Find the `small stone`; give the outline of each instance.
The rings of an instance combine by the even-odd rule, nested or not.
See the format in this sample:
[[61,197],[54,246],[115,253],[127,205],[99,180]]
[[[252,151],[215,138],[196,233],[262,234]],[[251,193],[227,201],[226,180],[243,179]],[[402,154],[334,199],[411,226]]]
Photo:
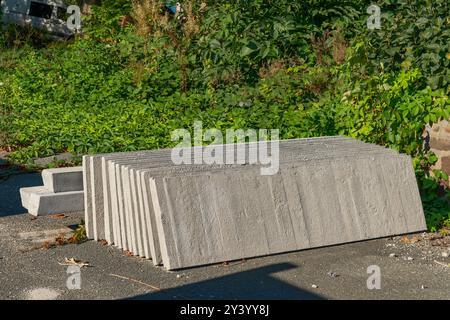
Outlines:
[[339,276],[338,274],[332,271],[331,271],[327,273],[327,275],[333,278],[335,278]]
[[29,300],[54,300],[58,298],[59,295],[60,297],[60,292],[54,289],[50,288],[38,288],[26,292],[26,299]]
[[179,274],[176,275],[177,278],[181,278],[182,276]]
[[414,259],[415,258],[409,257],[407,257],[407,261],[413,261]]
[[392,253],[388,255],[390,256],[389,257],[393,258],[398,256],[396,255],[398,254]]
[[442,251],[441,256],[447,258],[445,257],[449,257],[449,253],[447,252],[443,252]]
[[314,284],[313,283],[311,287],[315,289],[319,288],[318,287],[318,286]]
[[427,286],[423,285],[421,287],[422,290],[427,289]]

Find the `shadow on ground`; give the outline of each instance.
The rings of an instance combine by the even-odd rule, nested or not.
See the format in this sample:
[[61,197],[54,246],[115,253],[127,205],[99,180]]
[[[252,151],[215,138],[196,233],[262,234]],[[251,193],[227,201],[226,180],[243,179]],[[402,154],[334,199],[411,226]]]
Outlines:
[[39,173],[26,173],[15,167],[10,165],[4,160],[0,159],[0,217],[26,213],[27,211],[21,204],[19,188],[27,187],[38,186],[43,184],[41,176]]
[[248,300],[265,299],[315,300],[324,299],[323,297],[292,285],[276,278],[274,274],[299,267],[289,263],[279,263],[228,275],[221,277],[185,285],[152,293],[137,296],[130,298],[131,300],[178,299],[182,300],[199,299],[244,299]]

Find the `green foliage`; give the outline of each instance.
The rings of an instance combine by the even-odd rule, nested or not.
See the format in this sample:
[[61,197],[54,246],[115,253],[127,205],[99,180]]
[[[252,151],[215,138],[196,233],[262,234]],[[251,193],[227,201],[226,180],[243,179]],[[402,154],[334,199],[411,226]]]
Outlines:
[[84,221],[85,220],[82,220],[73,233],[73,234],[68,240],[69,243],[75,244],[79,244],[84,242],[88,240],[86,230],[86,225]]
[[382,30],[375,30],[361,29],[359,39],[364,39],[366,52],[365,52],[371,67],[379,71],[398,71],[402,69],[419,68],[424,77],[423,81],[433,89],[444,88],[450,86],[450,60],[447,55],[450,51],[450,3],[446,0],[383,0],[377,2],[382,11]]
[[215,84],[223,81],[228,84],[230,77],[234,81],[241,76],[245,82],[257,82],[259,69],[266,63],[272,60],[293,57],[306,61],[315,62],[316,55],[310,41],[316,37],[322,37],[325,30],[335,30],[339,28],[352,28],[359,17],[361,12],[355,8],[355,4],[361,1],[321,1],[313,0],[297,2],[282,0],[259,0],[249,1],[241,0],[231,2],[227,1],[215,4],[213,10],[208,10],[202,22],[200,37],[194,43],[194,54],[191,59],[201,60],[203,65],[202,75]]
[[418,69],[375,75],[361,83],[357,83],[353,89],[345,94],[337,110],[339,132],[359,139],[393,148],[413,156],[420,154],[423,150],[421,146],[424,126],[450,117],[450,100],[443,90],[433,90],[429,87],[420,90],[418,84],[422,78]]
[[449,118],[450,106],[450,101],[443,89],[433,90],[429,87],[418,89],[418,85],[421,81],[420,72],[416,69],[395,73],[387,73],[373,76],[361,83],[357,83],[352,90],[345,93],[341,101],[336,107],[335,125],[340,134],[348,135],[361,140],[386,146],[408,154],[412,156],[420,188],[428,225],[431,230],[435,230],[444,223],[448,223],[450,216],[450,193],[444,186],[443,182],[448,182],[448,176],[442,171],[434,170],[433,175],[428,174],[430,167],[437,162],[437,157],[422,147],[425,125]]
[[[150,149],[174,146],[169,136],[173,129],[192,128],[193,121],[202,120],[205,128],[278,128],[283,139],[342,134],[398,150],[413,157],[429,228],[433,230],[450,223],[446,174],[429,169],[438,159],[423,147],[424,127],[442,118],[449,119],[450,22],[448,1],[383,0],[379,4],[383,13],[382,30],[368,30],[366,25],[368,1],[358,0],[339,1],[319,0],[292,1],[270,0],[205,1],[207,9],[200,9],[202,3],[188,0],[181,2],[186,10],[183,20],[151,8],[138,14],[132,1],[104,0],[102,5],[94,6],[91,14],[83,17],[84,34],[71,43],[47,43],[42,47],[20,33],[0,33],[0,148],[12,148],[11,159],[19,164],[29,164],[33,158],[64,152],[79,154]],[[147,0],[151,4],[160,5],[157,0]]]
[[132,6],[130,0],[102,0],[102,5],[94,5],[92,8],[94,14],[90,15],[84,16],[82,23],[83,23],[83,29],[86,30],[88,35],[98,38],[112,38],[121,32],[120,23],[120,18],[129,14]]
[[[420,184],[422,202],[426,216],[427,224],[431,232],[437,231],[442,226],[450,226],[450,196],[448,190],[434,178],[428,177],[424,177],[419,180]],[[448,180],[448,176],[445,176],[445,180]],[[439,178],[443,178],[441,175]]]

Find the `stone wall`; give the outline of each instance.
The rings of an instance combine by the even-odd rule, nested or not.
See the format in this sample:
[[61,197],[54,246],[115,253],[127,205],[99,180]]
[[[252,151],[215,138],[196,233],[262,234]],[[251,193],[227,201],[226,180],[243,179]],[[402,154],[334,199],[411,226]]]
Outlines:
[[437,155],[439,159],[434,168],[441,169],[450,175],[450,125],[449,121],[445,120],[435,124],[430,128],[428,128],[429,135],[430,141],[430,147],[433,152]]

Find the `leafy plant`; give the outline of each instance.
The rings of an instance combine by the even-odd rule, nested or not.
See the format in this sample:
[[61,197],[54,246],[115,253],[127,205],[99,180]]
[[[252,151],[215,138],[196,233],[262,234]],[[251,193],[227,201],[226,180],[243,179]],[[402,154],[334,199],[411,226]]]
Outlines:
[[0,147],[11,151],[10,160],[30,167],[34,158],[69,152],[75,155],[160,148],[173,146],[170,136],[172,129],[191,128],[194,121],[201,120],[205,127],[223,130],[230,128],[278,128],[283,139],[341,134],[396,149],[413,157],[429,228],[433,230],[450,223],[446,175],[430,169],[438,158],[423,148],[423,131],[426,125],[449,117],[450,23],[448,0],[383,0],[379,2],[382,12],[382,30],[368,30],[366,9],[372,2],[363,0],[332,1],[326,0],[289,1],[285,0],[181,1],[184,13],[175,15],[166,12],[163,0],[104,0],[83,17],[83,34],[69,43],[35,41],[17,28],[0,34]]
[[68,240],[69,244],[70,243],[78,244],[86,241],[87,239],[85,222],[82,220],[73,234]]

